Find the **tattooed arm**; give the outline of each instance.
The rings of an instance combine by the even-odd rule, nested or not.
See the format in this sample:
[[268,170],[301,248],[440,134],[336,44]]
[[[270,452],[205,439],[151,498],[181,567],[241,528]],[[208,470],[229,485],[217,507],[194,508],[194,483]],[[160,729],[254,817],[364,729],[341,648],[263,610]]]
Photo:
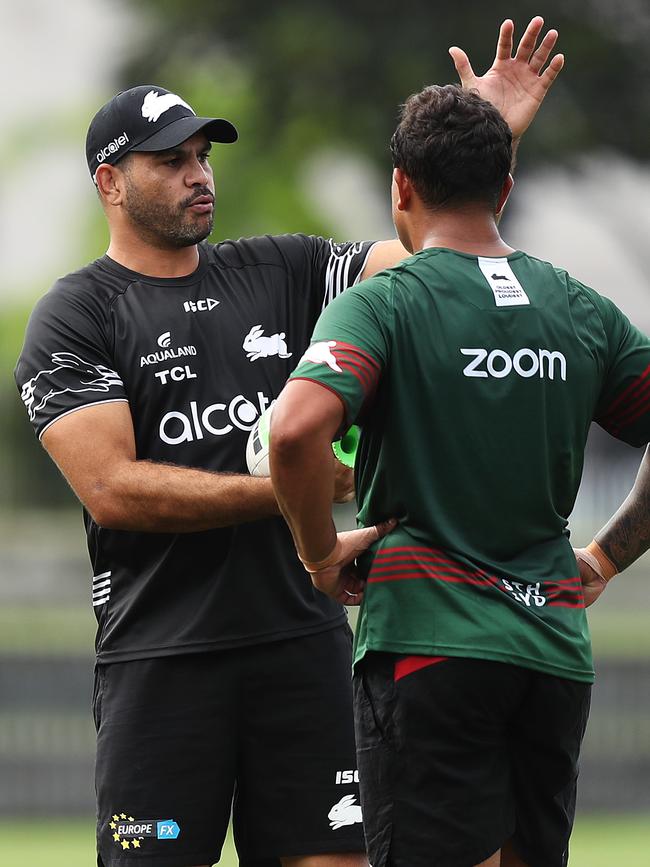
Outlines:
[[587,548],[575,551],[583,587],[586,606],[591,605],[602,593],[610,579],[633,563],[650,548],[650,445],[643,458],[633,487],[625,501],[604,527],[600,530]]
[[609,521],[596,535],[595,539],[610,560],[616,565],[617,571],[622,571],[635,561],[650,548],[650,447],[648,447],[643,458],[632,490],[620,508]]

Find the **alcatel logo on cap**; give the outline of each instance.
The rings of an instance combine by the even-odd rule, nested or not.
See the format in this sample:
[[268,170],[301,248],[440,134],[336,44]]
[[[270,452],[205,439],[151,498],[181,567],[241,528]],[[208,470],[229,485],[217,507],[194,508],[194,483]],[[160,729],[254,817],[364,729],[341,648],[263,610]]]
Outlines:
[[179,105],[183,106],[189,110],[193,115],[195,114],[192,108],[176,94],[168,93],[160,95],[157,91],[153,90],[145,95],[141,111],[142,116],[150,122],[157,122],[161,115],[173,107]]
[[100,164],[113,155],[122,147],[130,141],[125,130],[121,135],[117,137],[112,141],[103,147],[96,155],[97,162]]

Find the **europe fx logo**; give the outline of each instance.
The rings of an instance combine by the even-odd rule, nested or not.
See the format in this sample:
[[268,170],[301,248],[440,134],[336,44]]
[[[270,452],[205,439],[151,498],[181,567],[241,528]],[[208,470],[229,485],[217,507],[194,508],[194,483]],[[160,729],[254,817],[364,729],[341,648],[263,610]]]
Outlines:
[[147,838],[156,838],[160,840],[176,840],[180,833],[180,828],[177,822],[172,819],[157,820],[145,819],[137,819],[122,813],[113,815],[109,825],[114,842],[124,850],[131,849],[140,849]]

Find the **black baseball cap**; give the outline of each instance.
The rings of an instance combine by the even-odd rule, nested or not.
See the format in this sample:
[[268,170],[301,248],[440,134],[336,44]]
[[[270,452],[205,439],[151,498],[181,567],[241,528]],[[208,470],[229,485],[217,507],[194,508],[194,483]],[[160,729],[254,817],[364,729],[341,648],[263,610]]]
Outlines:
[[86,155],[89,170],[93,179],[98,167],[104,163],[113,165],[130,151],[160,151],[177,146],[200,130],[204,132],[211,142],[230,143],[237,141],[238,133],[233,124],[222,118],[197,117],[192,108],[178,95],[156,85],[140,85],[119,93],[99,109],[90,124],[86,139]]

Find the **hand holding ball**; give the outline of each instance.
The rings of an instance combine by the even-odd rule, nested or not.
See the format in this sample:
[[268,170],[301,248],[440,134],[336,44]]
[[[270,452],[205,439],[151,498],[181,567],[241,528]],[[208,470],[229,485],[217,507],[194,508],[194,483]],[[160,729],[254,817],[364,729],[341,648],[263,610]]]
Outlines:
[[[261,414],[250,433],[246,448],[246,460],[249,473],[254,476],[266,477],[270,476],[269,455],[269,441],[270,423],[273,407],[273,404]],[[360,428],[354,424],[340,439],[332,443],[333,452],[336,458],[348,468],[354,467],[360,435]]]

